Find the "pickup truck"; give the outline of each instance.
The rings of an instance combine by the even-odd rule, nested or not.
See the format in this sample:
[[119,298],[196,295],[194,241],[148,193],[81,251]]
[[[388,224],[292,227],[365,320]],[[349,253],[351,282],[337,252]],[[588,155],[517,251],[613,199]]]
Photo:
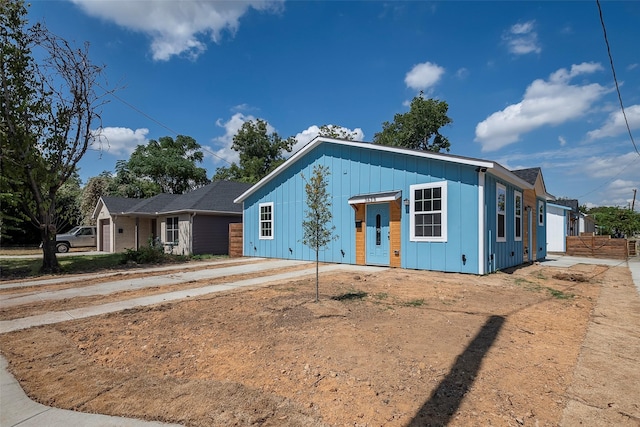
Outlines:
[[76,226],[66,233],[56,235],[56,251],[60,253],[67,253],[72,246],[74,248],[79,247],[96,247],[96,239],[97,227],[93,226]]

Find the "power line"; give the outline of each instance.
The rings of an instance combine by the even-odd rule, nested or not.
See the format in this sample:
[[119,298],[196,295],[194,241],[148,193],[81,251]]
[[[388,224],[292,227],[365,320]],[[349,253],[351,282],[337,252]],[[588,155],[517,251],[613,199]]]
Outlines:
[[633,160],[621,169],[619,171],[617,174],[607,181],[603,182],[602,184],[583,194],[579,196],[578,195],[578,199],[588,195],[609,184],[615,180],[617,178],[631,165],[636,163],[637,159],[634,158]]
[[[112,91],[108,91],[98,84],[97,85],[98,87],[119,101],[138,113],[155,123],[164,128],[178,137],[179,133],[161,122],[157,120],[138,108],[117,95]],[[215,153],[205,147],[201,146],[200,149],[207,152],[230,165],[232,165],[232,163]]]
[[626,126],[630,139],[637,154],[640,156],[640,152],[637,147],[632,134],[627,118],[623,103],[621,94],[618,83],[613,60],[605,25],[601,7],[599,0],[596,1],[598,7],[601,25],[603,30],[604,38],[606,45],[611,68],[620,106]]

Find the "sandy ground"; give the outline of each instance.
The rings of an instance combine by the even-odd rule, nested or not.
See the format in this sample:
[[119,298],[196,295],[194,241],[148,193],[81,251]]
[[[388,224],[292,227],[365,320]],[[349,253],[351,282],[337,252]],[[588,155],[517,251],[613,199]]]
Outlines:
[[[581,264],[569,270],[535,265],[482,277],[393,269],[374,275],[346,273],[321,275],[319,303],[314,303],[315,283],[310,278],[246,290],[234,291],[0,335],[0,348],[27,394],[43,404],[75,410],[179,423],[189,426],[259,425],[264,426],[412,426],[435,425],[472,426],[536,426],[577,425],[593,416],[587,393],[597,381],[598,397],[617,425],[639,425],[638,382],[605,380],[609,377],[635,378],[640,347],[638,339],[626,344],[621,360],[606,355],[611,336],[588,327],[601,313],[618,313],[614,305],[637,297],[628,269]],[[24,306],[20,315],[52,307]],[[589,359],[595,350],[604,354],[605,363]],[[63,301],[65,310],[88,301]]]

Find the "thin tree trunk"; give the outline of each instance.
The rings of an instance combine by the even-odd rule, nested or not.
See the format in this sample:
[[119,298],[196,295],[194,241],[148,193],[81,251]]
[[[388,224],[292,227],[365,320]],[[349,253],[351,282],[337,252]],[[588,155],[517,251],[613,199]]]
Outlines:
[[315,302],[317,303],[319,300],[319,257],[317,249],[316,252],[316,297]]

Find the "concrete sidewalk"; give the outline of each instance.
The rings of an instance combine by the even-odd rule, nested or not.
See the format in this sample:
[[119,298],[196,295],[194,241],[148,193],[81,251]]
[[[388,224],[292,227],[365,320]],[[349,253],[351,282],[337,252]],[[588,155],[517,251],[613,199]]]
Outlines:
[[[149,422],[139,420],[83,413],[48,407],[32,401],[26,396],[18,383],[7,370],[7,361],[0,355],[0,427],[28,427],[45,426],[54,427],[87,426],[123,427],[168,426],[168,424]],[[47,314],[9,321],[0,321],[0,333],[41,325],[88,317],[135,307],[177,300],[247,286],[257,286],[283,280],[288,280],[315,274],[315,265],[309,262],[310,268],[287,273],[276,274],[239,281],[230,281],[223,284],[166,293],[163,294],[62,312]],[[548,257],[543,263],[551,266],[565,268],[581,263],[615,266],[629,266],[634,282],[640,293],[640,258],[636,257],[627,261],[569,257],[560,255],[554,255]],[[337,264],[321,266],[320,272],[334,271],[377,272],[386,268]],[[248,272],[246,264],[233,267],[238,275]],[[275,261],[256,262],[265,269],[274,268]],[[219,269],[210,269],[209,273]],[[227,274],[234,274],[231,269]],[[305,264],[299,261],[292,262]]]
[[[277,281],[297,279],[315,274],[315,264],[301,261],[285,260],[243,259],[254,262],[189,272],[173,273],[167,268],[167,276],[160,276],[103,283],[85,288],[91,288],[91,295],[100,295],[123,290],[123,282],[138,288],[162,284],[180,283],[207,278],[238,275],[308,264],[309,268],[295,271],[268,275],[239,281],[231,281],[221,284],[183,290],[60,312],[51,312],[41,315],[7,321],[0,321],[0,333],[4,333],[36,326],[89,317],[136,307],[150,305],[244,287],[265,285]],[[13,376],[8,372],[6,359],[0,355],[0,427],[64,427],[75,426],[134,427],[179,426],[175,424],[168,424],[94,414],[89,414],[44,406],[29,399]],[[320,266],[320,272],[340,271],[367,272],[378,272],[387,268],[336,264]],[[71,292],[57,291],[45,293],[51,295],[45,299],[71,298],[89,294],[82,288],[78,288],[76,296]],[[104,287],[112,292],[102,292],[97,287]],[[29,295],[35,301],[43,300],[35,296]],[[10,301],[4,295],[2,302]],[[31,286],[23,282],[20,286]],[[28,301],[24,298],[20,301]]]

